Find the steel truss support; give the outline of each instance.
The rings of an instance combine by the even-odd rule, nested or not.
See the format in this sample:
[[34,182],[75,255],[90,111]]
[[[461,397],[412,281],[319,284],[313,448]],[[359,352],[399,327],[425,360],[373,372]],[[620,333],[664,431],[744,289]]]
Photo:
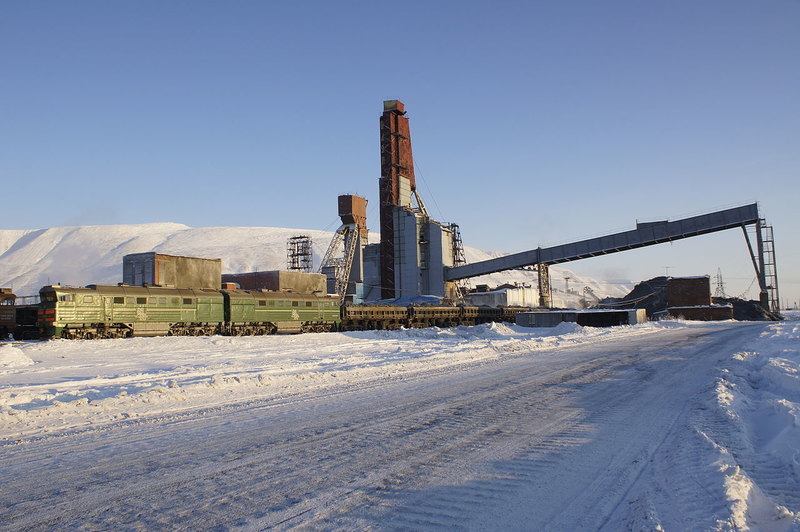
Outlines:
[[[329,279],[335,279],[335,292],[343,302],[346,295],[356,249],[362,236],[356,224],[345,224],[338,229],[333,237],[320,266],[319,272],[327,275]],[[343,255],[339,255],[342,250],[342,245],[344,245]]]
[[765,219],[758,219],[755,225],[756,245],[756,250],[754,251],[746,226],[741,226],[759,285],[759,302],[764,309],[779,313],[780,307],[773,230],[772,226],[766,224]]

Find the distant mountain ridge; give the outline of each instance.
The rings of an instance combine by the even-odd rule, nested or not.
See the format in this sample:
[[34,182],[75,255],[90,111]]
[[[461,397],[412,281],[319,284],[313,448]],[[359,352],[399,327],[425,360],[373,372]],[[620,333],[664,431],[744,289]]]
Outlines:
[[[35,295],[43,285],[58,283],[75,286],[90,284],[115,284],[122,280],[122,257],[127,254],[153,251],[168,254],[222,259],[223,273],[286,269],[286,241],[290,237],[302,234],[311,236],[315,269],[318,265],[334,234],[329,231],[265,227],[211,227],[193,228],[179,223],[151,223],[146,224],[60,227],[34,230],[0,230],[0,286],[12,288],[17,295]],[[622,297],[629,289],[623,285],[610,285],[560,268],[554,271],[570,274],[574,287],[590,286],[598,295]],[[508,271],[474,279],[473,284],[530,283],[536,281],[533,273],[519,271]],[[476,262],[498,256],[473,248],[465,247],[467,262]],[[378,242],[378,234],[370,234],[371,242]]]

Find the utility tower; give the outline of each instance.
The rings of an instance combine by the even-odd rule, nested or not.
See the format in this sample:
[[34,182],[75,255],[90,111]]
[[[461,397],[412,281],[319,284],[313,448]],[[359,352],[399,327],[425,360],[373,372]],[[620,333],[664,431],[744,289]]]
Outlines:
[[725,287],[720,267],[718,271],[715,278],[715,287],[714,298],[726,298],[727,296],[725,292]]

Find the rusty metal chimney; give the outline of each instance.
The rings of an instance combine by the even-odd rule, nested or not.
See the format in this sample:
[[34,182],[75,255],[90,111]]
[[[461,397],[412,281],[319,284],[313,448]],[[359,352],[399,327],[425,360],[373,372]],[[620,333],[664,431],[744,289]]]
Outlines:
[[380,119],[381,176],[379,185],[381,249],[380,262],[381,294],[382,299],[391,299],[396,297],[394,268],[395,258],[395,239],[394,212],[397,207],[408,207],[410,203],[410,194],[404,193],[407,186],[411,194],[416,191],[411,144],[409,121],[406,117],[403,103],[398,100],[384,101],[384,111]]

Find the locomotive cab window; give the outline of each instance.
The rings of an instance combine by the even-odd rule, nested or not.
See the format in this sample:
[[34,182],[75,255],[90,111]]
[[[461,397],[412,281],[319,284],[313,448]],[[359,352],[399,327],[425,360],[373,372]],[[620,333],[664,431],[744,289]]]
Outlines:
[[75,298],[74,299],[74,294],[61,294],[63,295],[59,295],[58,300],[62,302],[74,302]]

